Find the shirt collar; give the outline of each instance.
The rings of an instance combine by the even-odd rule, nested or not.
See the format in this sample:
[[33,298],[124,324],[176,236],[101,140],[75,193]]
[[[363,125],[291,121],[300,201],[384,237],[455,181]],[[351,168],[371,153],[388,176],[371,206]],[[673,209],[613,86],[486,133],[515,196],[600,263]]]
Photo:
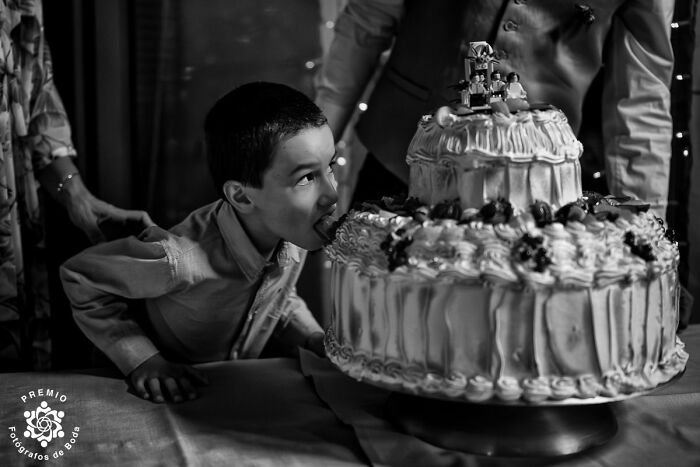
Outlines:
[[285,241],[281,241],[273,255],[274,263],[269,262],[259,252],[245,231],[241,224],[234,208],[227,201],[221,201],[217,214],[217,222],[222,236],[230,253],[248,279],[252,281],[256,280],[265,267],[276,264],[281,267],[293,262],[300,262],[299,248]]

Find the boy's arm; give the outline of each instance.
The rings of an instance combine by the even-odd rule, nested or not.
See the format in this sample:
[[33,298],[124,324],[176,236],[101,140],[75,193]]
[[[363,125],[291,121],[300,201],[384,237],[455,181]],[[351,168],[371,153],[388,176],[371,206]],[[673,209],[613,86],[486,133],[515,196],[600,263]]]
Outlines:
[[286,301],[283,316],[278,325],[276,330],[276,334],[279,339],[286,344],[293,347],[302,347],[313,351],[320,356],[325,356],[323,348],[323,330],[308,308],[304,300],[299,297],[294,289],[290,294]]
[[156,354],[158,350],[131,314],[126,299],[138,299],[158,297],[166,294],[175,287],[174,272],[164,247],[165,231],[155,226],[145,230],[140,240],[133,236],[94,246],[71,258],[62,265],[60,273],[65,291],[71,303],[76,322],[89,339],[113,361],[124,374],[128,374],[135,368]]

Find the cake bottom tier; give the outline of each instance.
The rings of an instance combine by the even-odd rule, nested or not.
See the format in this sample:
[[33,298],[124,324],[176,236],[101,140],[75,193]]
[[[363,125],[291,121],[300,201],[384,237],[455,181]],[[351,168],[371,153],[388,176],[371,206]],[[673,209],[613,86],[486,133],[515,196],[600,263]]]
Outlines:
[[493,400],[534,402],[595,397],[614,398],[651,389],[669,380],[684,369],[688,356],[677,336],[679,287],[677,273],[670,271],[653,279],[588,288],[532,288],[507,286],[453,278],[417,279],[405,274],[366,275],[353,265],[334,262],[332,274],[334,312],[326,337],[327,354],[333,363],[351,377],[410,393],[477,402]]

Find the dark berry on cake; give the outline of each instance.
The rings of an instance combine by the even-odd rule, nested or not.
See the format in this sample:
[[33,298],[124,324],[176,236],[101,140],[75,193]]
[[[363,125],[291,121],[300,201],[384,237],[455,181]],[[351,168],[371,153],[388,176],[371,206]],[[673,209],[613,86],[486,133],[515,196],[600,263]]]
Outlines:
[[437,203],[430,212],[430,219],[451,219],[458,220],[461,218],[462,212],[461,206],[458,200],[448,200]]
[[569,221],[577,221],[582,222],[585,218],[587,214],[587,207],[586,202],[581,199],[574,202],[569,203],[563,206],[556,212],[555,217],[556,221],[565,224]]
[[479,216],[483,222],[494,224],[506,223],[510,220],[513,214],[513,208],[510,202],[502,197],[498,199],[490,202],[483,206],[479,212]]
[[547,203],[543,201],[537,200],[530,206],[531,215],[533,215],[535,222],[538,227],[543,227],[553,222],[553,215],[551,206]]
[[512,250],[512,256],[514,261],[525,264],[537,272],[543,272],[552,262],[551,258],[547,249],[543,247],[544,238],[537,236],[533,236],[526,233],[514,243]]
[[416,208],[412,216],[415,221],[421,223],[429,219],[429,210],[426,206],[422,206],[417,208]]
[[624,236],[624,243],[630,247],[630,251],[644,260],[648,262],[653,261],[657,258],[653,252],[653,247],[647,242],[645,240],[639,239],[635,236],[633,232],[627,231]]
[[584,191],[582,195],[581,200],[587,205],[587,210],[592,211],[596,205],[600,204],[605,197],[596,192],[590,191]]

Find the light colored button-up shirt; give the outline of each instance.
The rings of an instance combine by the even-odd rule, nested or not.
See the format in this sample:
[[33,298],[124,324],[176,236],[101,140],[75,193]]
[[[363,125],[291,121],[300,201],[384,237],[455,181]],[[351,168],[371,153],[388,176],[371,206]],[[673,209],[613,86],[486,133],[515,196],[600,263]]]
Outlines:
[[[71,302],[75,320],[84,333],[126,374],[160,351],[167,358],[182,362],[197,363],[258,356],[273,332],[286,343],[300,346],[312,332],[320,332],[321,328],[294,289],[307,252],[287,242],[281,242],[269,261],[258,252],[241,225],[233,208],[224,201],[218,201],[192,212],[184,221],[167,231],[157,227],[148,228],[137,237],[133,236],[91,247],[65,262],[60,271],[65,291]],[[145,311],[140,313],[141,307],[124,299],[144,299]]]

